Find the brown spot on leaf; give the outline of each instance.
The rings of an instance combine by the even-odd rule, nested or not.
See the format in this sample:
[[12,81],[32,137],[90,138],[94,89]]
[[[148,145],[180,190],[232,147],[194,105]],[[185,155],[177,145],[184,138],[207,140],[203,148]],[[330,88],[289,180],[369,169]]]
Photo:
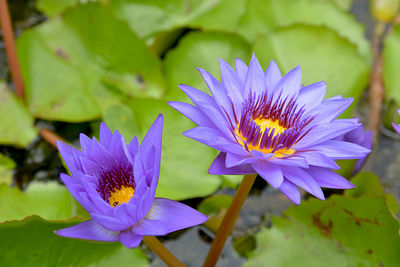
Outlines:
[[367,223],[372,223],[378,225],[379,225],[379,223],[376,218],[373,220],[362,218],[358,217],[353,214],[354,213],[346,209],[344,211],[349,215],[350,215],[353,220],[355,221],[356,225],[361,226],[361,224],[362,222]]
[[368,254],[372,254],[373,253],[372,249],[369,249],[365,252]]
[[55,52],[56,52],[56,55],[66,60],[70,59],[70,57],[65,51],[60,48],[57,48]]
[[331,237],[331,232],[333,225],[332,221],[330,219],[328,223],[329,224],[324,224],[321,220],[321,213],[319,212],[313,215],[313,224],[319,229],[322,234],[328,237]]

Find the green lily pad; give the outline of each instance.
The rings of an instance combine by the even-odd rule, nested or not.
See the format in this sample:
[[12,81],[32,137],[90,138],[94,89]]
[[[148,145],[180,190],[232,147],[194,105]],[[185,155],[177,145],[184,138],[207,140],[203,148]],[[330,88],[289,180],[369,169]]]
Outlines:
[[18,40],[18,51],[27,91],[27,100],[30,112],[36,117],[52,120],[75,122],[90,120],[101,116],[103,110],[112,104],[131,97],[159,97],[163,94],[164,81],[161,71],[160,61],[151,53],[145,43],[137,37],[127,24],[114,17],[107,7],[94,3],[80,5],[32,29],[25,31]]
[[195,18],[211,9],[222,0],[207,0],[203,1],[191,0],[173,0],[169,1],[159,0],[113,0],[110,4],[116,16],[121,19],[126,21],[133,30],[142,38],[149,39],[158,33],[176,28],[183,27],[189,22]]
[[0,224],[0,235],[2,239],[0,247],[0,266],[60,266],[135,266],[139,267],[150,266],[144,254],[140,249],[129,249],[117,242],[109,243],[93,242],[76,239],[72,239],[60,237],[54,234],[54,230],[61,229],[79,223],[79,221],[61,222],[51,222],[45,221],[35,215],[24,220],[11,222]]
[[23,104],[9,89],[4,82],[0,81],[0,144],[14,145],[20,147],[25,147],[32,142],[37,135],[37,130],[33,126],[34,121],[27,111]]
[[46,14],[50,16],[54,16],[57,15],[62,12],[66,9],[75,6],[81,0],[56,0],[58,1],[50,0],[37,0],[35,4],[37,9]]
[[219,194],[221,195],[214,195],[210,197],[203,199],[201,203],[200,203],[197,210],[207,215],[215,215],[219,213],[223,208],[228,209],[232,202],[232,196],[224,194]]
[[186,84],[202,90],[206,92],[209,92],[201,76],[195,68],[203,68],[212,74],[219,80],[220,76],[218,58],[226,60],[229,64],[234,65],[235,58],[240,58],[247,62],[251,55],[251,50],[250,46],[247,42],[237,35],[219,32],[195,32],[189,34],[182,39],[177,47],[168,53],[164,62],[164,68],[168,86],[168,90],[166,98],[170,100],[186,100],[185,94],[178,89],[178,84]]
[[297,65],[301,65],[303,77],[302,83],[306,85],[317,81],[325,80],[327,84],[327,97],[338,95],[342,95],[345,97],[354,97],[355,100],[352,106],[354,108],[358,99],[367,85],[369,76],[370,66],[363,57],[358,54],[356,47],[347,40],[325,27],[320,26],[300,25],[296,25],[280,29],[268,36],[259,38],[255,45],[254,49],[262,65],[266,67],[270,60],[274,59],[281,69],[282,73],[286,73]]
[[249,1],[246,13],[241,20],[240,25],[238,29],[240,33],[250,41],[254,41],[258,35],[265,35],[283,26],[289,26],[298,23],[303,23],[313,25],[323,25],[332,29],[342,36],[346,38],[358,46],[358,51],[368,60],[372,62],[372,55],[369,43],[365,37],[365,31],[364,26],[356,21],[353,15],[339,7],[332,1],[304,0],[299,0],[295,1],[289,0],[282,0],[278,1],[272,0],[266,0],[262,1]]
[[384,63],[383,68],[383,73],[385,92],[385,96],[387,100],[394,99],[397,103],[400,103],[400,92],[399,88],[400,84],[400,78],[398,74],[398,70],[400,66],[400,25],[394,27],[393,32],[384,40],[383,59]]
[[129,107],[121,103],[120,103],[109,106],[104,112],[103,115],[103,119],[107,124],[108,127],[113,131],[117,130],[124,136],[126,140],[130,140],[139,133],[139,130],[132,111]]
[[0,222],[15,220],[20,220],[28,216],[37,215],[48,220],[65,220],[77,216],[87,218],[88,216],[85,210],[72,197],[66,187],[55,182],[41,183],[37,182],[29,185],[27,190],[24,192],[17,188],[12,188],[7,185],[3,184],[0,185]]
[[359,178],[352,181],[361,188],[344,195],[333,195],[325,201],[321,201],[314,198],[303,202],[298,206],[292,206],[285,212],[283,217],[274,217],[272,229],[265,229],[256,236],[257,248],[249,257],[249,261],[243,266],[293,266],[294,261],[298,267],[305,266],[400,266],[400,248],[399,221],[388,208],[380,184],[377,189],[371,185],[377,181],[372,174],[363,174],[364,179]]
[[10,158],[7,157],[2,154],[0,154],[0,184],[10,185],[12,181],[12,173],[15,167],[16,167],[16,163]]
[[196,197],[202,197],[210,194],[217,190],[221,182],[220,177],[208,174],[208,169],[216,156],[217,152],[210,148],[182,135],[184,131],[194,127],[193,123],[169,106],[168,107],[167,101],[151,99],[132,100],[128,103],[133,112],[135,118],[141,133],[136,134],[139,138],[143,137],[150,127],[159,113],[164,114],[164,124],[162,148],[161,167],[159,182],[157,189],[157,196],[178,200]]
[[190,27],[199,28],[206,30],[220,30],[224,31],[235,32],[238,26],[241,17],[245,14],[247,2],[252,2],[245,0],[220,0],[222,1],[217,1],[213,4],[213,8],[193,19],[189,24]]

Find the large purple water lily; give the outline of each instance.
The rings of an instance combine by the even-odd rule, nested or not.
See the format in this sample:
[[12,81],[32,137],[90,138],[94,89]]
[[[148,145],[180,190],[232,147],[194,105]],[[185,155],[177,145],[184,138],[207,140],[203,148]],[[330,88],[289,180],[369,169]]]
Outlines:
[[200,224],[207,220],[207,216],[181,203],[162,198],[154,198],[159,177],[162,135],[163,118],[161,114],[153,124],[140,146],[135,136],[127,146],[122,135],[116,130],[113,134],[103,122],[100,128],[100,142],[95,138],[91,139],[83,134],[79,135],[82,152],[62,142],[56,144],[72,175],[61,174],[61,179],[75,199],[89,212],[91,219],[74,226],[56,231],[58,235],[67,237],[103,241],[119,241],[129,248],[137,247],[144,236],[164,235],[177,230]]
[[[392,124],[394,128],[397,132],[398,133],[400,134],[400,124],[398,125],[393,122]],[[398,113],[400,116],[400,110],[399,108]]]
[[335,160],[341,159],[363,158],[370,150],[354,143],[333,139],[361,126],[355,120],[335,119],[352,103],[353,99],[338,96],[323,100],[327,88],[325,82],[319,82],[303,87],[301,83],[301,70],[299,66],[295,68],[282,77],[277,64],[272,60],[265,73],[254,54],[248,66],[238,58],[234,69],[220,58],[221,83],[204,69],[199,70],[213,96],[185,84],[179,86],[189,97],[195,105],[179,102],[170,102],[171,106],[200,126],[186,131],[184,135],[221,151],[209,169],[209,173],[218,175],[227,174],[242,174],[257,173],[272,186],[279,189],[295,203],[299,205],[301,198],[297,185],[319,198],[325,199],[321,187],[334,188],[351,188],[355,186],[330,169],[340,169]]

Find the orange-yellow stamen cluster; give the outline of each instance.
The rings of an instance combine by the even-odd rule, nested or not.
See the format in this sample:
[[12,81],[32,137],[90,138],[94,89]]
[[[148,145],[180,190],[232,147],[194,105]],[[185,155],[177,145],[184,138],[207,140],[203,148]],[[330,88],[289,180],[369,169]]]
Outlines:
[[134,189],[131,187],[123,186],[119,189],[115,189],[115,191],[111,192],[109,198],[109,202],[111,206],[117,206],[123,203],[127,203],[134,195]]

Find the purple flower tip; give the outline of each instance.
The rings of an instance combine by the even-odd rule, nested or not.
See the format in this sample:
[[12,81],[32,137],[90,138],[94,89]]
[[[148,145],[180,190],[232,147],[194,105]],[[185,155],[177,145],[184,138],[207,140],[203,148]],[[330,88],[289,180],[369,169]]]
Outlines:
[[72,175],[61,174],[61,179],[74,197],[90,214],[91,219],[74,226],[56,231],[59,236],[102,241],[119,241],[129,248],[137,247],[145,235],[164,235],[177,230],[200,224],[206,221],[208,217],[197,211],[179,202],[161,198],[155,198],[156,190],[160,168],[163,117],[160,113],[139,146],[136,136],[127,145],[123,136],[116,130],[113,134],[104,122],[100,124],[100,140],[88,138],[85,134],[80,134],[81,151],[74,148],[58,140],[57,146]]
[[339,168],[334,160],[364,158],[371,150],[356,142],[340,140],[336,138],[361,127],[357,120],[336,119],[353,102],[352,98],[345,99],[341,96],[324,99],[326,88],[325,82],[319,82],[305,86],[301,84],[301,67],[297,66],[282,77],[281,73],[276,63],[272,59],[265,72],[254,53],[248,66],[239,59],[235,60],[235,70],[223,60],[219,58],[221,77],[220,82],[205,70],[199,70],[212,95],[211,96],[195,88],[185,85],[178,86],[189,96],[194,105],[178,102],[170,102],[171,106],[200,126],[189,130],[184,135],[221,151],[211,166],[209,172],[213,174],[236,174],[257,173],[273,186],[279,189],[295,203],[300,203],[299,186],[319,198],[324,199],[321,187],[336,188],[352,188],[352,184],[331,170]]

